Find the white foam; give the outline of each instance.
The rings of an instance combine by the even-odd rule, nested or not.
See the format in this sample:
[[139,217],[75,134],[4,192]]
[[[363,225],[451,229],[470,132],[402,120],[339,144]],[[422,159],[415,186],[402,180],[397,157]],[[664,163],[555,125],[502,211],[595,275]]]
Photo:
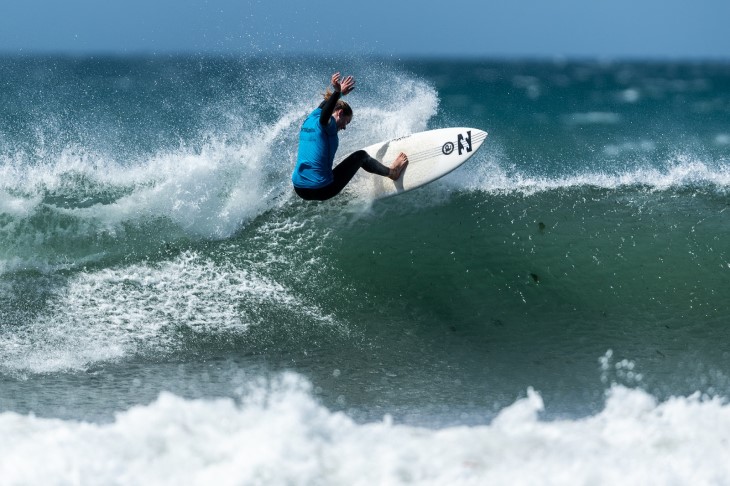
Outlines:
[[[262,122],[258,104],[244,108],[255,112],[246,114],[231,108],[231,113],[221,113],[228,125],[183,141],[177,149],[138,154],[135,147],[127,147],[128,153],[109,153],[82,146],[41,147],[38,153],[28,154],[20,151],[4,155],[0,170],[0,214],[7,214],[19,221],[26,219],[42,208],[75,222],[67,228],[77,228],[83,238],[103,232],[113,235],[121,233],[122,225],[144,223],[160,219],[171,222],[191,237],[209,239],[227,238],[265,211],[286,203],[291,192],[290,176],[296,157],[298,127],[302,119],[317,105],[316,94],[322,87],[324,79],[304,80],[305,86],[298,86],[291,103],[273,103],[271,108],[277,112],[270,121]],[[377,85],[382,92],[357,91],[348,97],[356,113],[357,130],[342,132],[340,156],[376,141],[426,129],[428,121],[437,112],[438,96],[432,86],[398,73],[385,71],[374,74],[381,79]],[[211,110],[225,112],[229,107],[215,107]],[[260,81],[267,87],[269,78]]]
[[397,86],[389,92],[383,94],[383,98],[353,106],[354,114],[353,122],[346,132],[340,132],[340,147],[338,151],[338,158],[343,158],[350,153],[363,147],[382,141],[425,130],[428,128],[428,121],[437,113],[439,102],[438,94],[433,87],[421,81],[408,79],[396,75],[394,80],[389,81],[389,86]]
[[[200,149],[182,147],[177,151],[158,154],[135,163],[121,163],[107,158],[103,155],[68,149],[50,164],[4,166],[4,191],[0,188],[0,214],[9,214],[15,218],[27,218],[43,205],[58,213],[93,225],[95,230],[101,227],[112,231],[124,223],[166,218],[190,234],[206,238],[224,238],[230,236],[244,224],[271,207],[285,184],[270,177],[276,169],[270,159],[280,159],[280,155],[271,150],[274,140],[298,118],[289,112],[271,126],[261,127],[261,134],[234,146],[221,139],[211,139]],[[114,199],[90,205],[82,204],[75,207],[59,206],[52,200],[45,202],[47,195],[59,194],[63,199],[88,200],[82,191],[90,191],[103,199]]]
[[504,167],[503,158],[497,147],[475,157],[479,161],[470,166],[468,171],[455,172],[450,182],[465,190],[498,193],[518,193],[528,195],[546,191],[570,188],[591,187],[607,189],[616,189],[622,187],[640,186],[653,190],[666,190],[671,188],[692,187],[712,185],[719,191],[726,191],[730,185],[730,167],[721,162],[707,163],[691,155],[680,154],[667,161],[664,168],[648,167],[641,167],[620,172],[586,172],[558,177],[543,177],[526,174],[513,166]]
[[730,406],[718,398],[676,397],[661,403],[645,392],[617,386],[610,388],[605,409],[593,416],[570,420],[543,421],[539,417],[544,405],[539,393],[529,389],[526,397],[503,409],[490,425],[450,427],[436,430],[395,424],[386,416],[382,422],[358,424],[342,413],[331,412],[313,400],[308,383],[288,373],[270,383],[260,382],[244,393],[242,399],[188,400],[164,393],[154,403],[119,413],[112,424],[97,424],[39,418],[8,412],[0,414],[0,477],[9,484],[313,484],[326,485],[417,484],[421,485],[532,484],[638,484],[724,484],[730,476],[730,441]]
[[152,352],[156,355],[173,352],[183,345],[175,329],[184,329],[189,333],[211,336],[222,333],[244,334],[250,325],[261,324],[260,308],[264,305],[272,306],[282,314],[296,312],[303,318],[309,318],[321,323],[332,324],[332,319],[310,304],[305,305],[284,286],[252,270],[237,268],[231,263],[220,264],[187,251],[172,261],[155,264],[139,264],[126,267],[79,273],[49,297],[42,313],[29,322],[17,325],[0,336],[0,355],[4,357],[1,366],[15,373],[33,372],[38,373],[84,368],[96,363],[130,357],[138,353]]
[[37,196],[28,198],[16,197],[3,190],[0,190],[0,215],[9,215],[16,219],[25,218],[29,216],[33,210],[37,207],[41,200],[41,198]]

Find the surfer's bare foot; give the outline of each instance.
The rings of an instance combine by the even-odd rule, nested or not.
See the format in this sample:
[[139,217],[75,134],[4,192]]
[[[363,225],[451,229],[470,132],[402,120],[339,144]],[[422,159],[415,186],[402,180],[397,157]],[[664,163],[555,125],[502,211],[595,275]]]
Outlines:
[[400,153],[393,163],[390,168],[390,172],[388,176],[390,179],[395,180],[399,179],[403,171],[408,164],[408,158],[405,153]]

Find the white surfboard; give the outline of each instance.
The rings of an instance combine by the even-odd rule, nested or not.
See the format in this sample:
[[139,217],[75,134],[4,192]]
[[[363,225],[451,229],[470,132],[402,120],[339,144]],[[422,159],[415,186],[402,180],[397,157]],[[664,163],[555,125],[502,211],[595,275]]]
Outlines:
[[454,127],[425,131],[368,146],[363,149],[371,156],[389,167],[401,151],[408,156],[409,164],[397,181],[360,170],[347,188],[363,196],[374,199],[391,196],[418,188],[442,177],[466,162],[480,147],[488,135],[485,131],[473,128]]

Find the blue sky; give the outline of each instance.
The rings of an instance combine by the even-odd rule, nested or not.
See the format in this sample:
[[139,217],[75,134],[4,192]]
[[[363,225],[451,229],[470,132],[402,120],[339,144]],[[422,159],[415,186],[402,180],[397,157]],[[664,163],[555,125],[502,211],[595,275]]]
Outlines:
[[0,17],[0,51],[7,53],[131,54],[184,52],[188,53],[267,54],[280,53],[343,54],[396,56],[483,57],[695,58],[730,59],[730,0],[452,0],[441,2],[430,0],[303,1],[247,0],[25,0],[4,3]]

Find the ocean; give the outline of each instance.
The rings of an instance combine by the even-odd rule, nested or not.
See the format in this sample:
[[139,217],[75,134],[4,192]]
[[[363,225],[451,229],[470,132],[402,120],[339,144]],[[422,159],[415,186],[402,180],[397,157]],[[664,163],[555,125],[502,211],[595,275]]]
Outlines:
[[[260,57],[4,57],[0,62],[0,484],[208,484],[297,485],[450,484],[730,484],[730,63],[718,62]],[[301,121],[318,103],[333,71],[356,76],[358,88],[348,97],[355,119],[340,136],[340,154],[417,131],[452,126],[474,127],[490,133],[484,145],[465,165],[438,181],[407,194],[375,201],[348,191],[328,202],[305,202],[294,196],[290,182]]]

